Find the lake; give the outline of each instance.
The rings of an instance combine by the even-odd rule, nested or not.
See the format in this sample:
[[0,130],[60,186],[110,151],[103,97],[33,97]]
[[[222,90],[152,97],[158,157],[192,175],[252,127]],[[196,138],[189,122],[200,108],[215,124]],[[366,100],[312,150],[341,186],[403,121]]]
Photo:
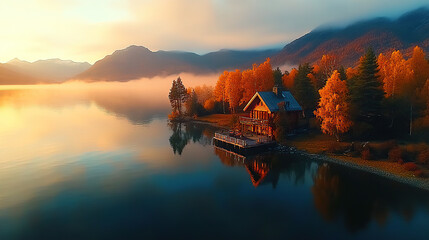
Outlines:
[[207,125],[187,124],[168,124],[169,103],[167,98],[168,84],[160,86],[154,83],[82,84],[12,87],[0,87],[0,239],[151,239],[155,238],[226,239],[374,239],[429,239],[429,193],[365,173],[332,164],[315,161],[295,154],[269,152],[243,159],[213,146],[210,141],[216,129]]

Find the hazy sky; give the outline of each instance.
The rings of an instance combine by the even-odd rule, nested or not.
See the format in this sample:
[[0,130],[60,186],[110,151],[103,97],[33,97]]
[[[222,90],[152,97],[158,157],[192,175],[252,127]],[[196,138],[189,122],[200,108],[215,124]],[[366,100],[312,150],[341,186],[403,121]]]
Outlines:
[[40,59],[57,58],[93,62],[100,59],[116,50],[132,45],[141,45],[153,50],[183,50],[204,53],[225,48],[241,49],[283,45],[321,25],[331,23],[343,25],[353,21],[378,16],[397,16],[407,11],[429,4],[427,0],[271,0],[0,0],[0,62],[6,62],[13,58],[17,57],[23,60],[34,61]]

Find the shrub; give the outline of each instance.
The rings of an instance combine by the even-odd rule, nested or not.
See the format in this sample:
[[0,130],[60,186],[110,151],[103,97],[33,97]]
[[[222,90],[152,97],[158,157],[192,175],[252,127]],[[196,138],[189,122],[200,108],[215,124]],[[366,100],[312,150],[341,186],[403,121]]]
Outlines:
[[409,162],[404,164],[403,163],[404,168],[408,171],[414,171],[418,170],[418,166],[414,163],[413,162]]
[[366,147],[366,149],[365,147],[361,153],[361,159],[366,160],[370,160],[372,159],[372,155],[370,150],[369,147]]
[[390,150],[397,147],[397,145],[396,141],[392,140],[388,141],[380,143],[371,143],[370,147],[375,159],[386,159],[388,158],[388,154]]
[[415,171],[414,170],[414,175],[418,177],[426,177],[425,173],[421,170],[420,169]]
[[428,164],[429,162],[429,148],[427,149],[426,149],[420,152],[417,158],[417,162],[423,164]]
[[327,146],[327,152],[330,153],[336,154],[340,154],[344,153],[347,149],[347,148],[344,144],[334,141],[336,142],[329,142]]
[[410,144],[406,146],[406,151],[403,156],[406,161],[415,161],[420,153],[427,149],[428,148],[426,144],[421,143],[419,144]]
[[401,148],[397,147],[396,147],[392,149],[388,152],[388,160],[396,162],[400,162],[398,161],[402,160],[402,156],[403,154]]

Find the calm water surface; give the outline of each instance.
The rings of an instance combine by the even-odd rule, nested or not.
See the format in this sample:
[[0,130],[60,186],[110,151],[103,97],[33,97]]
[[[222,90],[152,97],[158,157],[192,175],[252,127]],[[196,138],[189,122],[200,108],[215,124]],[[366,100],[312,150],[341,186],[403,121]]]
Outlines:
[[216,239],[223,238],[280,239],[429,239],[429,197],[427,193],[360,172],[284,153],[267,153],[242,160],[210,145],[214,129],[203,125],[181,124],[167,124],[168,105],[165,90],[159,91],[154,87],[132,87],[124,83],[123,87],[91,85],[83,90],[77,87],[3,88],[0,92],[0,239],[110,239],[193,238]]

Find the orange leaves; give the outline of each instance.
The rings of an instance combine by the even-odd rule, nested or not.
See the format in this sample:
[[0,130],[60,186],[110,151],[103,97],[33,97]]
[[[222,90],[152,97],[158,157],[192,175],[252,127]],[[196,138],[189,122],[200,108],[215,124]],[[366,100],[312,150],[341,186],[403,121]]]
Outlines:
[[241,71],[237,69],[235,72],[230,72],[226,81],[226,86],[227,98],[231,108],[232,112],[235,112],[237,107],[238,107],[242,98],[243,89],[242,86],[242,76]]
[[319,108],[314,112],[317,118],[321,120],[321,128],[324,133],[331,135],[335,135],[339,140],[339,134],[342,133],[347,132],[354,123],[350,120],[349,111],[349,105],[347,100],[349,92],[345,81],[340,81],[340,74],[335,70],[332,75],[327,81],[325,87],[319,90],[320,98],[319,104]]
[[408,61],[412,70],[413,70],[415,75],[416,87],[421,88],[425,83],[428,78],[429,80],[429,63],[425,58],[425,54],[423,50],[419,47],[417,46],[413,49],[413,53],[412,57]]
[[244,89],[243,93],[243,97],[242,102],[246,102],[250,100],[258,89],[258,87],[254,73],[254,71],[250,69],[249,69],[242,72],[242,85]]
[[380,75],[383,82],[383,87],[387,97],[398,95],[409,95],[407,88],[407,84],[409,84],[413,77],[413,72],[410,66],[407,62],[403,57],[399,50],[392,52],[391,57],[386,57],[381,53],[378,58],[378,62],[380,69]]
[[258,84],[257,89],[257,91],[271,91],[274,85],[274,80],[272,71],[272,67],[270,63],[270,58],[267,58],[266,61],[255,68],[255,66],[253,69],[256,80]]
[[293,88],[294,84],[295,77],[297,76],[298,72],[299,71],[295,68],[294,67],[288,75],[285,74],[282,78],[284,87],[285,86],[289,90]]
[[259,65],[254,64],[252,69],[247,69],[242,72],[238,69],[232,72],[225,71],[219,78],[216,84],[214,93],[216,101],[229,102],[231,110],[234,112],[239,105],[250,100],[253,95],[258,91],[266,91],[271,90],[274,84],[273,70],[272,69],[269,57],[265,62]]
[[226,99],[226,81],[228,77],[229,72],[228,71],[224,71],[224,73],[220,75],[215,87],[214,94],[215,97],[217,101],[225,101]]

